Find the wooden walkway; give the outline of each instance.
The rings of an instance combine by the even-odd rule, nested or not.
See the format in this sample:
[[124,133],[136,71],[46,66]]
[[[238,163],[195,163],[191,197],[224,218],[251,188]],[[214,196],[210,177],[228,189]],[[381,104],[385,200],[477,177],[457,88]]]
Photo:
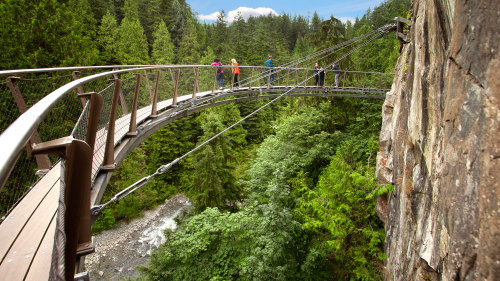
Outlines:
[[[59,162],[44,176],[12,211],[0,226],[0,280],[14,281],[19,280],[48,280],[53,251],[58,201],[60,194],[60,186],[61,166]],[[97,132],[92,174],[93,178],[99,173],[104,157],[106,131],[105,127]],[[115,146],[127,135],[129,125],[130,113],[116,120]],[[137,123],[139,124],[147,119],[151,112],[151,105],[137,110]],[[158,103],[158,111],[162,111],[172,105],[172,98]],[[192,95],[186,95],[178,98],[178,102],[189,100]],[[210,91],[196,94],[201,97],[211,94]]]
[[[61,166],[59,162],[43,177],[14,209],[0,226],[0,280],[48,280],[52,260],[58,203],[60,192],[60,184]],[[93,161],[92,176],[95,179],[103,162],[106,136],[107,131],[103,128],[97,132]],[[116,127],[114,141],[115,147],[125,138],[129,128],[130,113],[116,120]],[[243,93],[260,92],[282,92],[292,87],[278,86],[270,89],[254,87],[250,90],[246,87],[234,91]],[[148,119],[151,113],[151,105],[137,110],[137,125]],[[163,111],[172,106],[172,98],[158,103],[157,108],[159,112]],[[306,87],[299,87],[298,90],[316,91],[323,92],[322,88],[310,86]],[[186,102],[191,99],[192,95],[185,95],[178,98],[178,103]],[[209,91],[195,94],[198,99],[209,96],[213,93]],[[381,93],[386,90],[379,90],[367,91],[367,89],[359,89],[353,92],[362,92]],[[228,93],[228,89],[221,91],[216,91],[217,94]],[[345,91],[349,89],[336,88],[335,91]]]

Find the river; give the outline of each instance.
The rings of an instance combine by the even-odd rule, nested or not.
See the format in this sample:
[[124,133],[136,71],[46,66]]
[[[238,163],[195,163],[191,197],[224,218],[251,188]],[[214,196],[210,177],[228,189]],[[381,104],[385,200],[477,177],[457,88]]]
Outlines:
[[96,245],[96,252],[86,257],[85,262],[85,270],[89,272],[91,280],[120,280],[136,277],[139,273],[136,267],[147,263],[151,250],[155,249],[166,240],[163,233],[165,229],[175,230],[177,225],[174,219],[185,210],[188,210],[192,205],[184,194],[178,194],[153,210],[146,211],[143,217],[137,218],[127,223],[122,223],[120,226],[110,230],[104,231],[93,238]]

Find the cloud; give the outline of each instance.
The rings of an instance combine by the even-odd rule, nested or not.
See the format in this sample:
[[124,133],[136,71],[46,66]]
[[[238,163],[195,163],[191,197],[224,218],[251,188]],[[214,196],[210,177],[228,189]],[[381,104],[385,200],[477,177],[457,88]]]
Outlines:
[[[236,9],[228,12],[225,18],[228,22],[233,22],[237,17],[239,12],[245,21],[250,17],[266,16],[270,14],[277,16],[279,14],[271,8],[261,7],[255,8],[240,7]],[[219,12],[215,12],[208,15],[199,15],[198,17],[200,20],[215,21],[219,15]]]
[[355,22],[355,18],[349,17],[341,17],[339,18],[338,18],[341,22],[345,24],[348,20],[352,22],[350,23],[354,23]]
[[198,18],[201,20],[206,20],[210,21],[214,20],[213,21],[217,20],[217,18],[219,14],[219,12],[216,12],[212,13],[208,15],[198,15]]

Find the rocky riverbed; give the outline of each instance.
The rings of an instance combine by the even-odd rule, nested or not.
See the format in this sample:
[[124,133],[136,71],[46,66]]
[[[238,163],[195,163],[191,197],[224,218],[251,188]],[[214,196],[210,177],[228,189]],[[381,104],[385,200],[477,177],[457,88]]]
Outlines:
[[139,273],[136,267],[147,263],[151,250],[156,248],[166,239],[163,235],[164,230],[168,228],[174,230],[177,228],[174,218],[192,206],[184,194],[179,194],[168,200],[162,205],[153,210],[146,211],[142,217],[133,220],[128,223],[122,223],[119,227],[100,233],[93,238],[96,245],[96,253],[86,256],[85,263],[85,269],[89,272],[91,280],[121,280],[136,277]]

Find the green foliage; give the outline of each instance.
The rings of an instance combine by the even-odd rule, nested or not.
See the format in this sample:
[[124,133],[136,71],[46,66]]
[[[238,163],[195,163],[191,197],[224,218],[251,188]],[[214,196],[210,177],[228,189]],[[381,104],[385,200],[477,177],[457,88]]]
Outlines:
[[135,20],[139,19],[139,1],[137,0],[125,0],[124,3],[124,7],[122,8],[124,16],[124,18],[128,18],[130,20]]
[[[268,136],[272,131],[271,122],[273,120],[272,111],[272,107],[268,107],[249,117],[243,124],[243,128],[247,131],[246,138],[247,143],[254,144],[261,143],[267,135]],[[256,101],[247,101],[238,103],[237,105],[242,117],[245,117],[266,103],[268,101],[262,100],[258,100]]]
[[[217,207],[220,209],[235,209],[237,201],[241,200],[242,196],[242,191],[235,183],[233,172],[236,156],[233,152],[233,144],[237,144],[239,141],[233,142],[231,141],[235,135],[223,135],[211,141],[194,154],[194,167],[196,171],[196,175],[193,185],[196,194],[194,198],[197,208],[202,210],[208,207]],[[224,129],[221,119],[216,113],[210,111],[202,115],[201,127],[204,133],[201,137],[198,145],[205,142]],[[239,138],[244,140],[244,131],[243,135]]]
[[185,27],[185,30],[183,34],[180,42],[177,57],[178,55],[177,61],[181,64],[196,64],[200,60],[199,51],[199,45],[196,36],[196,29],[195,25],[192,21],[188,21],[188,23]]
[[335,274],[339,280],[353,279],[360,280],[381,280],[381,273],[382,262],[385,257],[382,247],[384,240],[384,230],[375,213],[375,202],[372,195],[377,189],[373,170],[364,171],[355,171],[341,156],[337,155],[332,158],[330,165],[321,175],[316,188],[312,189],[303,175],[299,175],[293,182],[294,190],[293,194],[297,199],[294,211],[294,215],[302,222],[304,227],[318,237],[313,246],[329,259]]
[[106,64],[118,64],[118,58],[116,53],[117,49],[117,42],[118,35],[117,33],[118,29],[118,25],[115,17],[111,15],[109,9],[103,17],[98,32],[98,42],[99,48],[101,52],[101,60]]
[[335,145],[341,135],[340,133],[331,133],[324,131],[324,120],[327,116],[322,112],[314,108],[310,107],[300,114],[284,117],[274,126],[276,134],[267,137],[257,150],[257,157],[248,171],[248,179],[246,184],[250,190],[262,190],[271,179],[276,178],[282,181],[292,178],[300,171],[312,170],[316,170],[328,163],[329,157],[333,154]]
[[[174,122],[157,131],[145,141],[144,147],[148,153],[148,159],[147,164],[149,173],[153,173],[160,166],[171,162],[194,148],[198,137],[201,133],[196,113],[184,118]],[[192,180],[192,164],[189,158],[176,164],[166,173],[157,177],[157,185],[162,185],[166,184],[175,186],[181,190],[186,191],[190,189]]]
[[166,19],[166,23],[170,33],[172,37],[173,44],[177,47],[179,47],[184,30],[187,23],[187,11],[182,6],[179,0],[172,0],[170,8],[168,11],[168,15]]
[[125,17],[122,21],[120,26],[118,30],[117,43],[117,58],[121,64],[147,64],[149,61],[148,49],[148,45],[146,39],[143,29],[138,18],[136,19]]
[[[285,209],[281,203],[283,197],[287,197],[286,191],[273,185],[269,191],[274,194],[270,203],[248,208],[236,213],[222,213],[216,208],[208,208],[203,212],[187,220],[176,233],[167,232],[167,242],[154,252],[147,267],[142,268],[146,280],[293,280],[297,278],[304,280],[321,280],[315,270],[322,262],[316,251],[308,252],[304,234],[300,224],[293,220],[291,213]],[[302,263],[302,259],[308,262]]]
[[[4,69],[28,68],[62,66],[91,65],[97,61],[98,53],[92,37],[95,26],[85,24],[93,22],[85,19],[88,6],[87,1],[82,1],[81,6],[85,10],[79,11],[74,9],[77,2],[71,1],[65,4],[52,0],[30,1],[7,0],[0,3],[0,16],[2,20],[2,28],[0,28],[0,35],[2,39],[0,43],[0,64]],[[80,17],[81,11],[85,17]]]
[[172,42],[171,43],[170,33],[169,33],[165,23],[161,21],[157,29],[153,35],[154,38],[152,56],[152,60],[154,64],[172,64],[174,60],[174,46]]

